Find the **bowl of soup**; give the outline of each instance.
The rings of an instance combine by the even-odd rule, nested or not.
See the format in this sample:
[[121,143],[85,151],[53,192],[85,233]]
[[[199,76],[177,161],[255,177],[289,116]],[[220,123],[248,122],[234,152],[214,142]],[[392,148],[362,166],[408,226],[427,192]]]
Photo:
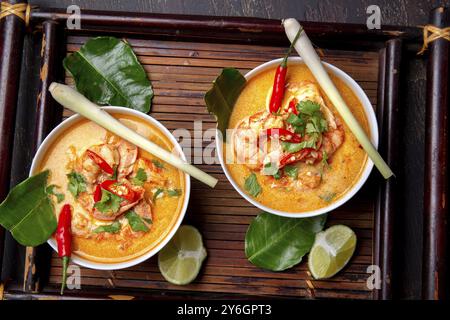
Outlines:
[[[281,216],[302,218],[321,215],[339,207],[355,195],[368,178],[373,166],[372,162],[300,57],[289,57],[284,96],[280,109],[275,113],[268,111],[276,69],[282,59],[272,60],[257,67],[244,75],[247,81],[236,102],[229,118],[226,140],[221,139],[219,131],[216,136],[218,157],[225,174],[232,185],[247,201],[264,211]],[[324,66],[350,109],[375,146],[378,146],[378,130],[376,118],[373,108],[367,96],[359,85],[347,74],[335,66],[324,62]]]
[[[182,222],[188,204],[190,192],[190,177],[185,173],[106,130],[93,122],[78,115],[73,115],[57,126],[47,137],[38,149],[32,164],[30,175],[46,170],[50,172],[48,183],[59,196],[53,199],[56,217],[66,202],[72,206],[72,261],[88,268],[111,270],[129,267],[148,259],[159,251],[173,236]],[[103,109],[131,129],[163,148],[176,154],[185,160],[185,156],[179,144],[170,132],[160,123],[152,117],[131,109],[120,107],[104,107]],[[52,237],[47,242],[57,252],[56,240]]]

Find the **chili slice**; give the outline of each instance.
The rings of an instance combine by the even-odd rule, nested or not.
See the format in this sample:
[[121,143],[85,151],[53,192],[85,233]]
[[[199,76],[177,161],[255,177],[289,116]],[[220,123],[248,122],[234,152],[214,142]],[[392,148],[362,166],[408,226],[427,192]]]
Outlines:
[[301,27],[294,40],[291,44],[288,50],[281,63],[277,68],[275,74],[271,97],[269,105],[269,111],[272,113],[277,113],[281,106],[284,95],[287,69],[287,60],[302,30]]
[[96,202],[97,202],[101,200],[102,196],[101,186],[99,185],[97,185],[94,191],[93,198],[95,203]]
[[106,173],[110,175],[112,175],[114,174],[114,170],[112,168],[101,156],[94,152],[88,149],[89,150],[86,150],[88,156]]
[[300,143],[302,140],[301,136],[295,133],[283,128],[271,128],[266,130],[266,135],[270,137],[275,137],[279,136],[281,140],[286,141],[284,142]]
[[288,108],[288,112],[290,112],[296,115],[298,115],[297,104],[298,104],[298,100],[295,98],[293,98],[289,103]]
[[102,188],[126,200],[131,203],[134,201],[135,197],[135,193],[132,189],[127,186],[123,184],[119,184],[116,180],[105,180],[105,181],[101,183],[101,188]]
[[69,204],[65,204],[62,208],[59,216],[58,221],[57,229],[55,238],[56,238],[58,250],[58,257],[62,258],[63,270],[61,289],[60,293],[63,294],[67,279],[67,270],[71,254],[71,244],[72,240],[71,225],[71,207]]

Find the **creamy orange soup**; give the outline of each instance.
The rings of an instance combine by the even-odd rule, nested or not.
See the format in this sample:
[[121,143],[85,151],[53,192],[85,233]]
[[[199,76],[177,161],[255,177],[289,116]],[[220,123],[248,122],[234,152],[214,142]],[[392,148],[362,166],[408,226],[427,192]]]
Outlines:
[[[289,102],[294,96],[292,90],[301,99],[315,99],[319,101],[331,111],[331,119],[334,119],[341,129],[340,134],[343,139],[333,152],[326,161],[315,161],[312,157],[309,163],[301,161],[289,166],[297,168],[298,178],[292,179],[281,171],[281,178],[275,179],[260,172],[260,167],[248,166],[244,164],[228,163],[227,167],[233,179],[244,191],[246,178],[254,172],[262,191],[254,198],[260,203],[271,208],[287,212],[304,212],[318,209],[324,207],[337,200],[349,191],[358,179],[367,162],[367,155],[349,129],[343,122],[335,108],[316,83],[312,74],[304,64],[292,64],[288,66],[287,79],[287,88],[282,106],[288,110]],[[229,121],[229,129],[235,129],[243,126],[242,123],[256,115],[256,121],[263,119],[269,123],[261,112],[266,111],[267,99],[273,84],[275,67],[257,75],[248,82],[239,97],[235,105]],[[329,74],[349,107],[368,135],[369,129],[368,121],[361,103],[353,92],[344,82],[334,75]],[[227,136],[227,141],[224,145],[224,160],[227,153],[232,154],[241,146],[234,148],[234,139]],[[314,97],[305,92],[295,91],[297,87],[305,91],[304,84],[317,87],[317,91],[320,97]],[[316,152],[315,155],[322,159],[325,153]],[[275,124],[267,124],[266,127],[280,127]],[[272,123],[276,123],[275,117]],[[308,172],[313,174],[308,176]],[[315,180],[311,181],[312,176]]]
[[[179,170],[143,151],[138,148],[136,160],[131,166],[130,173],[122,178],[140,197],[136,200],[140,207],[135,206],[130,209],[142,215],[140,222],[145,222],[146,228],[141,225],[141,229],[134,231],[131,227],[127,215],[128,210],[120,214],[116,213],[110,217],[112,212],[106,210],[104,214],[96,208],[92,199],[95,187],[103,180],[112,179],[103,172],[98,173],[95,177],[90,176],[89,170],[98,170],[97,165],[84,156],[87,149],[100,150],[98,146],[104,146],[106,139],[117,142],[119,138],[111,135],[104,129],[89,120],[82,120],[69,128],[50,147],[41,165],[39,170],[50,170],[50,177],[48,183],[56,185],[55,191],[64,194],[65,199],[60,204],[55,200],[55,211],[57,216],[63,204],[70,203],[73,209],[72,218],[73,250],[76,255],[96,262],[109,263],[115,263],[129,260],[147,252],[162,242],[174,226],[180,214],[183,205],[185,188],[184,174]],[[135,117],[117,114],[114,116],[127,126],[170,152],[174,147],[168,138],[155,127]],[[79,170],[86,180],[95,181],[76,197],[68,189],[69,180],[68,175],[75,170]],[[116,222],[120,223],[120,231],[110,232],[102,232],[102,226],[109,226]],[[137,176],[138,167],[145,164],[149,166],[144,168],[147,174]],[[130,203],[121,198],[120,208]],[[125,157],[131,153],[122,151],[121,155]],[[107,153],[103,157],[108,161]],[[83,167],[79,167],[80,162]],[[116,169],[120,167],[118,163]]]

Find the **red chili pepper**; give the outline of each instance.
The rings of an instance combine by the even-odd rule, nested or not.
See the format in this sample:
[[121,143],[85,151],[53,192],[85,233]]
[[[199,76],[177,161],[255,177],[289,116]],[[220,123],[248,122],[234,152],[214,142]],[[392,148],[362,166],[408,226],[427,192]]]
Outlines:
[[101,188],[102,188],[126,200],[131,203],[134,202],[135,197],[135,193],[132,189],[127,186],[123,184],[119,184],[116,180],[105,180],[105,181],[101,183]]
[[285,84],[287,69],[287,60],[302,30],[301,27],[294,40],[291,44],[288,50],[281,63],[277,68],[275,75],[274,80],[272,91],[272,94],[269,105],[269,111],[272,113],[277,113],[281,106],[284,95],[285,88]]
[[114,170],[112,168],[101,156],[94,152],[90,150],[87,150],[87,155],[105,172],[110,175],[112,175],[114,174]]
[[66,285],[67,275],[67,269],[71,254],[71,244],[72,240],[71,225],[71,207],[69,204],[65,204],[62,208],[59,216],[56,234],[56,238],[58,249],[58,255],[62,258],[63,270],[61,289],[61,296],[64,292],[64,289]]
[[281,138],[280,139],[286,142],[298,143],[302,141],[302,140],[301,136],[286,129],[282,128],[272,128],[266,130],[266,135],[270,137],[276,137],[277,135]]
[[288,112],[295,113],[293,114],[298,115],[297,104],[298,104],[298,100],[295,98],[294,98],[289,102],[288,111]]
[[101,186],[99,185],[97,185],[94,191],[93,198],[95,203],[96,202],[97,202],[101,200],[102,196]]
[[285,155],[280,161],[280,165],[279,168],[281,168],[285,166],[299,161],[306,157],[310,152],[314,150],[313,148],[306,148],[294,153]]

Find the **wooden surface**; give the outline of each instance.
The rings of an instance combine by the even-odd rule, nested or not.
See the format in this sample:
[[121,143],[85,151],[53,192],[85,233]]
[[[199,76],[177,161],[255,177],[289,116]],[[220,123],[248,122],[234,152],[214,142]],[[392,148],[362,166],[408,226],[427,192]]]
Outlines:
[[[291,270],[277,273],[262,270],[250,264],[245,257],[244,248],[245,233],[251,220],[260,211],[243,199],[232,187],[223,173],[219,164],[198,166],[219,179],[219,184],[212,190],[193,179],[190,204],[184,222],[198,227],[203,235],[208,254],[205,265],[196,281],[188,286],[174,286],[164,281],[158,269],[155,257],[134,267],[115,271],[101,271],[81,268],[82,290],[95,286],[121,290],[143,288],[147,289],[207,292],[218,294],[233,294],[308,297],[371,298],[372,292],[365,286],[368,275],[366,270],[373,260],[373,247],[372,234],[374,214],[374,199],[371,195],[375,186],[374,182],[367,184],[355,198],[329,216],[328,225],[343,223],[354,229],[358,237],[358,244],[356,254],[346,269],[331,280],[315,281],[308,273],[306,264],[302,263]],[[170,130],[181,128],[192,130],[194,120],[203,120],[203,130],[215,127],[215,120],[206,110],[202,96],[223,67],[236,67],[244,73],[264,62],[281,56],[286,48],[242,45],[232,45],[128,39],[152,82],[155,92],[151,115],[161,122]],[[324,60],[337,66],[350,74],[364,89],[375,107],[377,99],[378,53],[345,52],[341,51],[325,51]],[[50,290],[59,286],[62,271],[59,257],[53,254],[50,276]],[[67,49],[69,53],[79,49],[80,45],[87,40],[83,37],[69,37]],[[66,83],[73,85],[72,79],[67,77]],[[83,295],[82,291],[73,291],[74,295]],[[64,117],[71,115],[71,111],[65,110]]]
[[[236,0],[227,1],[217,0],[176,0],[156,1],[106,0],[100,1],[78,0],[32,0],[31,3],[43,6],[64,8],[71,3],[79,4],[81,8],[147,12],[217,15],[250,16],[272,18],[280,18],[291,16],[310,21],[365,23],[366,16],[365,9],[369,4],[379,4],[382,12],[382,24],[406,25],[413,26],[427,23],[429,9],[439,4],[448,4],[449,1],[400,0],[358,1],[345,0],[327,1],[268,0],[260,1]],[[401,130],[399,136],[400,144],[403,148],[403,158],[398,162],[399,170],[396,174],[401,182],[400,209],[395,218],[401,222],[396,230],[394,254],[395,264],[394,275],[397,280],[393,297],[410,298],[421,298],[422,227],[423,189],[425,90],[425,64],[422,58],[411,54],[404,61],[404,75],[401,85],[401,102],[404,107],[400,120]],[[28,107],[35,104],[39,70],[39,35],[33,34],[26,37],[22,69],[30,76],[21,78],[21,92],[28,93],[20,95],[16,131],[11,184],[14,185],[27,176],[32,155],[31,138],[29,132],[33,132],[34,124]],[[4,254],[14,262],[19,270],[23,259],[20,252],[12,249]],[[16,268],[8,268],[4,274],[14,277]]]
[[[427,86],[426,131],[425,170],[428,174],[425,180],[424,213],[424,255],[423,278],[423,299],[448,299],[448,284],[447,279],[449,246],[447,241],[449,229],[448,224],[448,158],[448,129],[449,125],[448,121],[449,97],[449,75],[450,67],[449,60],[450,48],[449,41],[439,39],[430,44],[430,54],[427,71]],[[430,23],[441,28],[450,27],[450,11],[443,8],[438,8],[430,14]]]

